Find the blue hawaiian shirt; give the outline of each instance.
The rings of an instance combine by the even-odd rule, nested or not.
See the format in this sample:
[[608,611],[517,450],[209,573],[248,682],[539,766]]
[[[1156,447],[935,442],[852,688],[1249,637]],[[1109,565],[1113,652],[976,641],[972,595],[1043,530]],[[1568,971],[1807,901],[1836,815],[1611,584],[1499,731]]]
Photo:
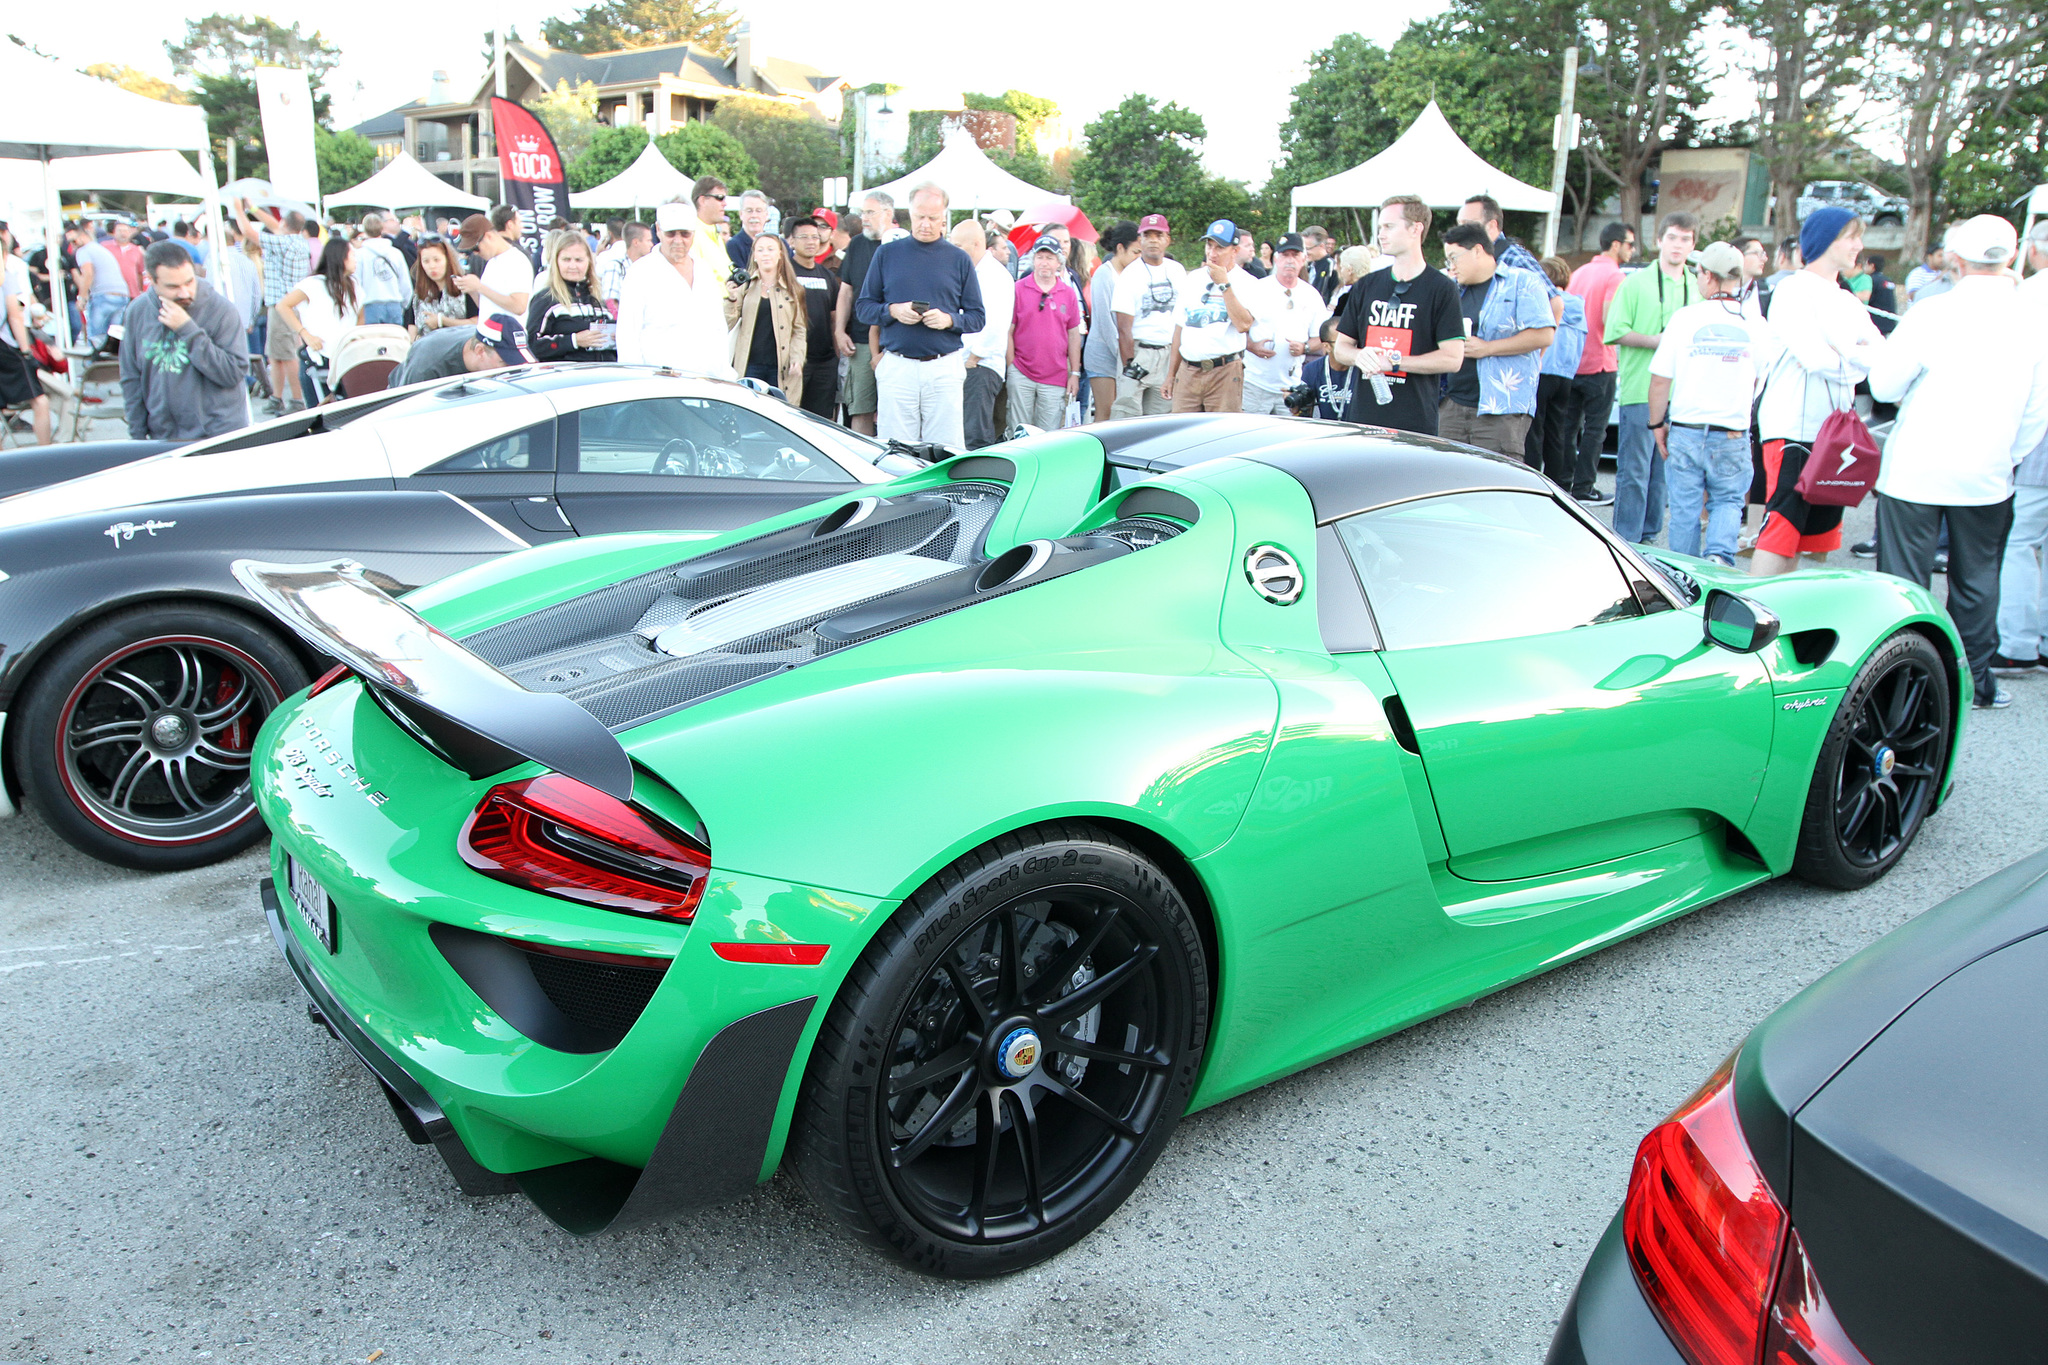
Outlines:
[[[1503,266],[1496,271],[1494,286],[1487,293],[1477,324],[1478,337],[1489,341],[1507,339],[1526,329],[1556,327],[1546,292],[1547,280],[1542,275]],[[1480,387],[1479,415],[1534,414],[1543,354],[1540,350],[1511,356],[1488,356],[1477,361]]]

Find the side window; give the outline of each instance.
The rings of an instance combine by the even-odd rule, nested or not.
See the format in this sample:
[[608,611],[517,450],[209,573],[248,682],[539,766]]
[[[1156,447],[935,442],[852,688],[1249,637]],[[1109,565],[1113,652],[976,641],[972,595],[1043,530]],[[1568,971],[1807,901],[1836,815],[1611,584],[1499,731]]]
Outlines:
[[1353,516],[1336,524],[1342,543],[1359,573],[1387,649],[1404,649],[1505,639],[1563,631],[1641,614],[1639,605],[1607,545],[1548,497],[1536,493],[1472,492],[1419,500]]
[[583,409],[579,416],[578,468],[581,473],[839,483],[853,481],[843,468],[795,432],[747,408],[713,399],[660,397]]
[[554,422],[550,420],[473,447],[420,471],[422,476],[450,473],[498,472],[546,472],[554,470]]

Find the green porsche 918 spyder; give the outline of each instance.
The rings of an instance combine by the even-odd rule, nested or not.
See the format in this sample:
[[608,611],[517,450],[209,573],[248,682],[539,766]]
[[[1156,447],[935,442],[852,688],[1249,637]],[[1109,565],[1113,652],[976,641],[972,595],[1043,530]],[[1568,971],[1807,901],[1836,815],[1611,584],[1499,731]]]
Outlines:
[[1893,867],[1947,789],[1969,687],[1948,617],[1919,587],[1868,572],[1816,570],[1766,581],[1624,544],[1525,466],[1436,441],[1344,424],[1175,416],[1021,439],[707,540],[659,532],[569,541],[514,554],[393,600],[353,565],[237,564],[252,594],[342,666],[274,712],[255,747],[255,793],[275,839],[265,909],[315,1015],[369,1065],[414,1141],[435,1145],[466,1192],[521,1191],[567,1229],[589,1233],[740,1195],[789,1162],[815,1197],[868,1242],[931,1274],[978,1277],[1025,1268],[1081,1238],[1131,1194],[1186,1112],[1246,1091],[1787,871],[1831,887],[1862,886]]

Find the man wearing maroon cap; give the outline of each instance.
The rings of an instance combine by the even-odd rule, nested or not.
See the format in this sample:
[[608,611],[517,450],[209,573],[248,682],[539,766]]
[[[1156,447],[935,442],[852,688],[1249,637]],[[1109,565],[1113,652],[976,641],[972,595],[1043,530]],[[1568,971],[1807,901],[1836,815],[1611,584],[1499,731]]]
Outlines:
[[1117,278],[1112,304],[1118,336],[1119,357],[1122,366],[1112,417],[1155,415],[1171,412],[1173,404],[1161,394],[1174,327],[1174,309],[1185,269],[1166,255],[1171,240],[1166,217],[1152,213],[1139,220],[1139,255]]

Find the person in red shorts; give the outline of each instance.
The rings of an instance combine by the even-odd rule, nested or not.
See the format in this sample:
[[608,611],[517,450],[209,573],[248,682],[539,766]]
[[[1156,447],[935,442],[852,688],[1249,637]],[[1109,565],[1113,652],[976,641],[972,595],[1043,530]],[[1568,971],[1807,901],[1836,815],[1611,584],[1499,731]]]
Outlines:
[[1750,569],[1753,576],[1768,577],[1795,569],[1800,554],[1824,555],[1840,546],[1842,508],[1810,505],[1795,491],[1812,443],[1830,412],[1852,405],[1856,384],[1865,377],[1882,338],[1861,303],[1837,283],[1843,274],[1853,272],[1863,241],[1863,224],[1851,210],[1831,206],[1815,211],[1802,226],[1800,244],[1805,265],[1775,287],[1769,321],[1783,347],[1767,379],[1757,418],[1769,498]]

